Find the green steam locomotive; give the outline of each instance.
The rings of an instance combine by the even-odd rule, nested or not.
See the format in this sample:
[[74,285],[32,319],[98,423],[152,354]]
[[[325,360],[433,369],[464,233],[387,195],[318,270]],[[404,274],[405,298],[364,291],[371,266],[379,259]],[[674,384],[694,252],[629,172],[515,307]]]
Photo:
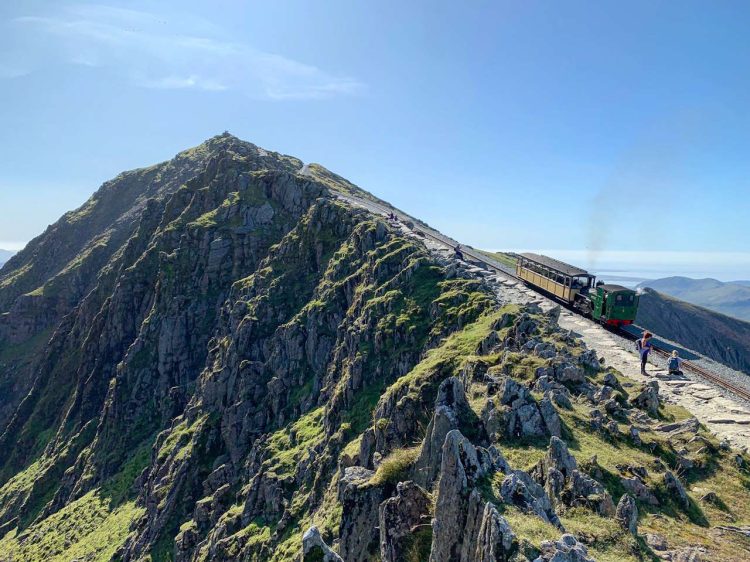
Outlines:
[[534,253],[524,253],[517,256],[516,275],[527,284],[542,291],[576,309],[582,314],[599,321],[604,324],[618,327],[631,324],[635,321],[639,298],[635,291],[619,285],[597,282],[596,277],[584,270],[552,258]]

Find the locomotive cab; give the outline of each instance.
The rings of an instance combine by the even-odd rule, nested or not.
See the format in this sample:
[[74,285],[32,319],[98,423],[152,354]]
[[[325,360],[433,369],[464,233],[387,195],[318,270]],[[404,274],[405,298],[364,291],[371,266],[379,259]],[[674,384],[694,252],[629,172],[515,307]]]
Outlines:
[[635,291],[619,285],[607,284],[598,284],[590,296],[592,307],[591,316],[605,324],[618,327],[631,324],[634,322],[637,310],[638,302],[638,296]]

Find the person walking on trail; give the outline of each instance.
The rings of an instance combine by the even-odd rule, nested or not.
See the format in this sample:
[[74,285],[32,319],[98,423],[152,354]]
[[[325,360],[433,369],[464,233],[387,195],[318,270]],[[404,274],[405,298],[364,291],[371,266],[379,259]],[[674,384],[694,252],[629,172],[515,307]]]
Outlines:
[[646,330],[643,334],[642,338],[637,341],[637,348],[640,354],[641,362],[641,374],[646,375],[646,367],[648,356],[650,352],[653,348],[652,340],[652,334]]
[[673,350],[671,356],[668,361],[668,370],[670,375],[682,376],[683,374],[681,370],[682,359],[680,358],[677,350]]

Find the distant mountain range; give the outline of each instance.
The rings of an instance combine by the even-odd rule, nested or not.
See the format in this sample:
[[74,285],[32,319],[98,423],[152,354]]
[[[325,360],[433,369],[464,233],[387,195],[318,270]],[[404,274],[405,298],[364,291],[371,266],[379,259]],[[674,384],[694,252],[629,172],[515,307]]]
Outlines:
[[694,279],[686,277],[677,276],[642,282],[638,287],[643,288],[648,287],[662,293],[708,309],[740,319],[750,321],[750,281],[723,282],[715,279]]
[[750,323],[678,299],[646,287],[641,294],[636,323],[640,326],[668,339],[672,340],[733,368],[750,374]]
[[11,251],[0,249],[0,267],[12,257],[12,256],[16,253]]

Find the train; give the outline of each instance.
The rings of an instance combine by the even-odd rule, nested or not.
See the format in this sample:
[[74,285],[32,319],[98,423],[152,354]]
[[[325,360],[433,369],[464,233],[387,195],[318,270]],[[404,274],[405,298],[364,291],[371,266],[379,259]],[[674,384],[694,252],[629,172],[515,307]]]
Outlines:
[[595,276],[580,268],[546,256],[532,253],[523,253],[516,256],[516,274],[524,283],[541,291],[577,310],[582,314],[609,326],[620,327],[631,324],[635,321],[639,299],[637,292],[619,285],[597,281]]

